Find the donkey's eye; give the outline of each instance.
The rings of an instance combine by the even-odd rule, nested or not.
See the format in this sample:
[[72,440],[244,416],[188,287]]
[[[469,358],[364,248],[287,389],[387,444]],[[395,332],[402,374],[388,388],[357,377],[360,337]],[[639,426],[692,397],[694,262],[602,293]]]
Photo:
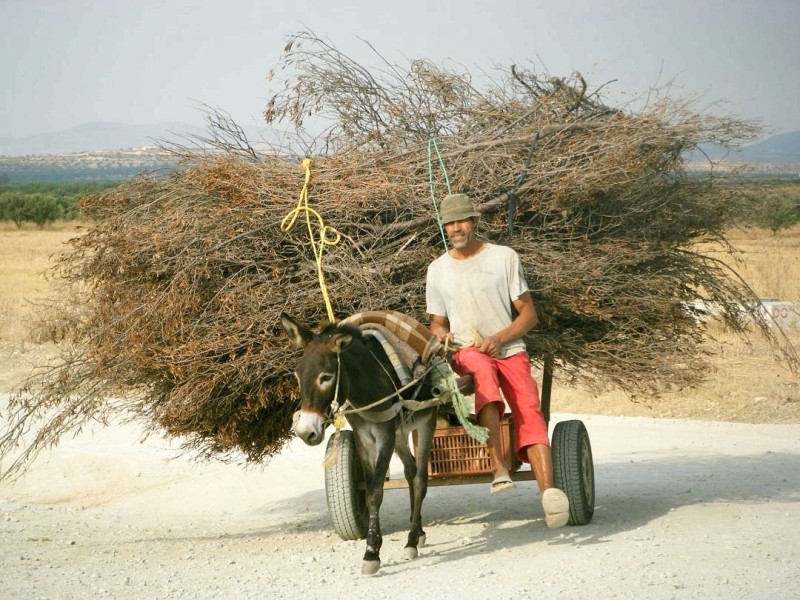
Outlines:
[[318,384],[321,388],[331,384],[334,378],[333,374],[327,373],[321,373],[318,378]]

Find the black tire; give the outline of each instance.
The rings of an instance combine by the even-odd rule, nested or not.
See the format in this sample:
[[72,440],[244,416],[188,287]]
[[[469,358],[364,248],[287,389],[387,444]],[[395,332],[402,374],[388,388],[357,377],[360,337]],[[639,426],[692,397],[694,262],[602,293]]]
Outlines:
[[554,429],[551,442],[553,459],[554,479],[555,486],[564,491],[570,502],[570,512],[569,525],[584,525],[590,522],[593,516],[595,503],[595,494],[594,471],[591,447],[588,434],[583,423],[577,419],[557,423]]
[[325,487],[328,510],[336,533],[344,540],[356,540],[366,537],[368,525],[368,513],[366,503],[366,491],[363,472],[356,451],[353,432],[349,430],[340,430],[329,438],[326,451],[325,466]]

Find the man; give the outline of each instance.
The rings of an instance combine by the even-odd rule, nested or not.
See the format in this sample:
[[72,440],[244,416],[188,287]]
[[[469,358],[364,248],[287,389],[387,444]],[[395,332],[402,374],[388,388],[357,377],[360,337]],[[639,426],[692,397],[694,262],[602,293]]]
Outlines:
[[488,449],[492,465],[492,493],[514,488],[501,447],[500,424],[505,412],[501,390],[512,412],[515,432],[515,450],[520,460],[531,464],[540,491],[547,527],[554,528],[565,525],[569,517],[569,502],[565,493],[554,487],[552,459],[546,423],[540,406],[538,387],[531,374],[529,358],[522,337],[536,325],[537,317],[519,257],[513,249],[480,240],[475,233],[479,215],[467,194],[450,194],[441,203],[441,220],[451,248],[428,266],[426,285],[427,312],[431,315],[431,331],[443,343],[447,340],[458,349],[452,357],[453,368],[459,375],[472,374],[475,387],[475,410],[478,422],[489,430]]

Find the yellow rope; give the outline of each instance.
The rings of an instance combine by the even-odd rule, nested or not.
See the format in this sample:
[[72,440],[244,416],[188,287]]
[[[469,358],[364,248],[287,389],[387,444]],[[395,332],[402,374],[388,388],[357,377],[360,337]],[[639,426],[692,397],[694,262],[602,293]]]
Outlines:
[[[334,228],[327,226],[319,213],[308,205],[308,188],[311,176],[312,159],[307,158],[303,160],[302,166],[305,171],[305,182],[300,194],[298,205],[284,217],[281,223],[281,231],[288,232],[295,224],[301,212],[305,213],[309,236],[316,261],[318,278],[330,322],[334,322],[335,320],[322,268],[323,247],[337,245],[341,238],[341,234]],[[312,215],[316,218],[319,229],[318,242],[316,241],[312,224]]]

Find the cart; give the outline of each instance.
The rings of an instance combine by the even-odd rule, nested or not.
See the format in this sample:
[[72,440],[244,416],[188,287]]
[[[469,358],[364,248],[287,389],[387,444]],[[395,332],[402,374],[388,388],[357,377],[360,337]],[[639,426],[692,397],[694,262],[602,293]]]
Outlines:
[[[340,430],[338,442],[334,443],[334,435],[329,439],[326,452],[334,452],[333,460],[326,461],[325,474],[325,487],[328,510],[336,533],[344,540],[363,539],[367,531],[366,483],[356,450],[352,430]],[[595,499],[594,471],[591,446],[587,430],[581,420],[568,420],[557,423],[552,432],[551,441],[555,486],[566,492],[570,505],[569,525],[584,525],[590,522],[594,513]],[[429,465],[429,486],[460,485],[491,482],[490,461],[484,445],[469,437],[461,426],[440,426],[435,430]],[[530,469],[522,470],[514,452],[513,427],[506,418],[502,428],[503,446],[513,481],[528,481],[536,479]],[[542,378],[541,405],[546,421],[550,422],[550,402],[553,372],[552,359],[545,360]],[[407,488],[407,483],[403,477],[396,479],[387,478],[383,489]]]

